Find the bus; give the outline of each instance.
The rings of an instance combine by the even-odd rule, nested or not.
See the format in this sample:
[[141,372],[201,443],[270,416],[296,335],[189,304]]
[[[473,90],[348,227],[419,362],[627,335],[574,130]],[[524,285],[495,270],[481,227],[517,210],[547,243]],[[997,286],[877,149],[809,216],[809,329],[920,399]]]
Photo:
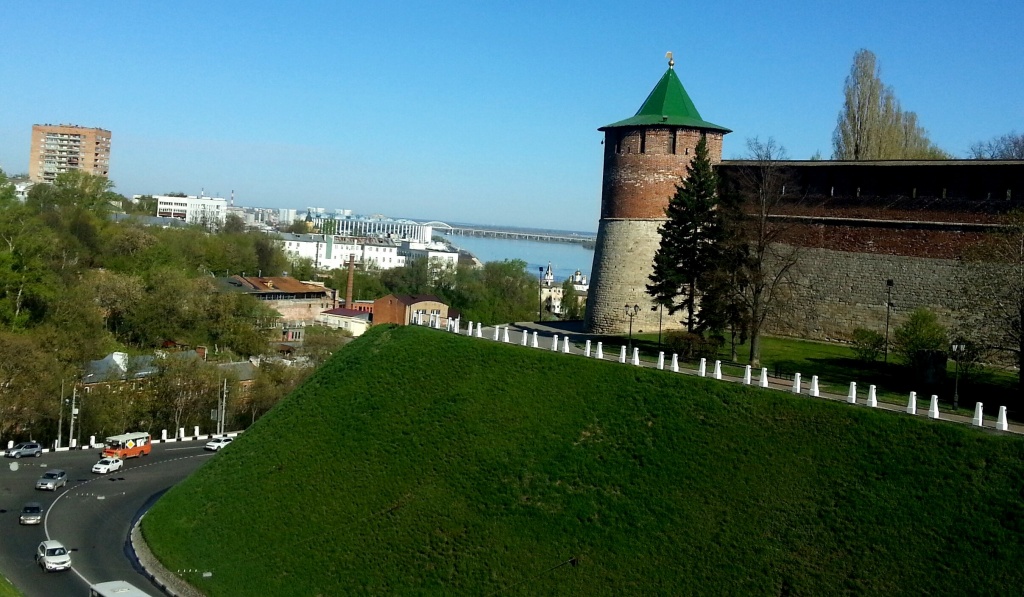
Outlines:
[[102,457],[115,457],[123,459],[148,455],[151,451],[151,438],[149,433],[145,432],[133,432],[105,438],[104,443],[104,448],[102,452]]
[[125,581],[110,581],[92,585],[89,588],[89,597],[153,597],[149,594]]

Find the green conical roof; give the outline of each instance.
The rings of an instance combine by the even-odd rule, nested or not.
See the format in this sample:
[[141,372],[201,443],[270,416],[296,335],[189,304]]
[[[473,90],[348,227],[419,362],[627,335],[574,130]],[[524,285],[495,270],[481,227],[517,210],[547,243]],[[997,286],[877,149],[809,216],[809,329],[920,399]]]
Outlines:
[[731,130],[703,120],[671,65],[664,75],[659,81],[636,114],[631,118],[601,127],[602,131],[610,128],[657,125],[683,126],[729,133]]

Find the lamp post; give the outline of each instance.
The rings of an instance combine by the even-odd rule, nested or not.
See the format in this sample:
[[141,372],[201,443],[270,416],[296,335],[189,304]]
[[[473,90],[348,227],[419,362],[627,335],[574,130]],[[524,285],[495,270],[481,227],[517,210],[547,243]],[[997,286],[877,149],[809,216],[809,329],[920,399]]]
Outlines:
[[629,325],[629,341],[628,343],[629,347],[628,349],[631,354],[632,352],[632,328],[633,320],[638,313],[640,309],[639,305],[635,304],[631,306],[627,304],[625,306],[625,313],[627,317],[629,317],[630,324]]
[[664,305],[660,303],[659,304],[652,306],[652,311],[659,311],[659,321],[658,344],[658,350],[661,351],[662,341],[662,323],[663,309]]
[[953,408],[955,411],[958,407],[958,392],[959,370],[959,362],[964,355],[965,355],[967,346],[963,340],[952,343],[951,350],[955,363],[955,381],[953,401]]
[[538,270],[538,323],[542,321],[542,298],[543,276],[544,269],[542,265]]
[[887,289],[886,312],[885,343],[885,356],[884,361],[886,365],[888,361],[889,337],[890,311],[891,305],[891,292],[895,282],[891,279],[887,279],[886,282]]

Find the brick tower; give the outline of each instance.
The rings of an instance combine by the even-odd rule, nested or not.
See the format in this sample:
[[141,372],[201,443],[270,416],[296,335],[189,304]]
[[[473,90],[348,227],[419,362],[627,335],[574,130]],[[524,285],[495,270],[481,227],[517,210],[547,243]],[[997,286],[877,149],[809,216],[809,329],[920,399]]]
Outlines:
[[[674,63],[669,52],[669,68],[633,117],[599,128],[605,133],[602,199],[600,218],[585,320],[587,331],[598,333],[626,333],[630,322],[624,307],[639,305],[639,310],[633,320],[633,332],[658,330],[659,314],[645,288],[653,268],[653,259],[660,242],[659,227],[665,220],[665,208],[685,174],[701,135],[706,135],[712,163],[720,163],[723,136],[732,131],[702,119],[674,70]],[[679,318],[665,313],[661,324],[663,329],[680,328]]]

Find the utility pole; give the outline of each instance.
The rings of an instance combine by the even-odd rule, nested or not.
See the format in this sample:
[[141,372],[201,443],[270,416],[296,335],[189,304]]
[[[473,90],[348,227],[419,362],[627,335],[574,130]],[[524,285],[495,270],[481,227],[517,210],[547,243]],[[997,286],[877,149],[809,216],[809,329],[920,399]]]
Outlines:
[[70,419],[69,440],[69,446],[73,446],[74,431],[75,421],[77,409],[76,408],[76,398],[77,386],[74,386],[72,399]]
[[61,382],[61,392],[59,404],[59,411],[58,434],[55,448],[60,448],[61,446],[62,429],[63,417],[64,391],[64,379]]
[[226,416],[226,404],[228,391],[227,386],[227,380],[226,377],[223,381],[223,391],[219,406],[218,421],[218,434],[223,435],[225,430],[224,427],[224,420]]

